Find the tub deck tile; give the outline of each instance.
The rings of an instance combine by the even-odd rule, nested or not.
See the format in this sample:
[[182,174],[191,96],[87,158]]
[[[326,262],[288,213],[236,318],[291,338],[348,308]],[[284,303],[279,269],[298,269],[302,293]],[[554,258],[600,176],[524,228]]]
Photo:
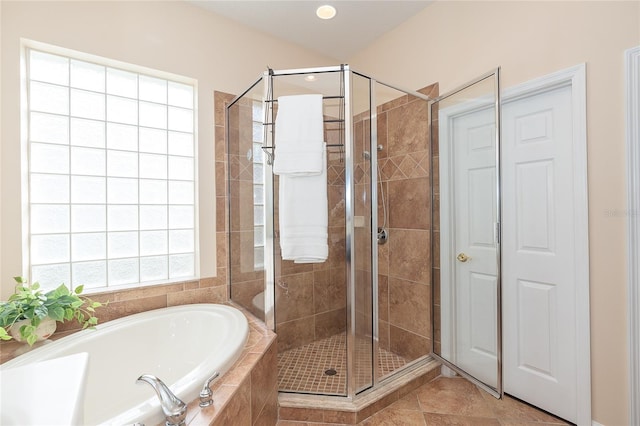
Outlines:
[[211,387],[213,394],[214,405],[201,409],[198,404],[199,400],[192,401],[188,405],[188,414],[186,424],[190,426],[231,425],[237,426],[274,425],[277,420],[277,358],[276,335],[263,324],[245,310],[233,304],[229,303],[243,312],[249,321],[249,335],[243,351],[238,359],[227,373],[213,383]]

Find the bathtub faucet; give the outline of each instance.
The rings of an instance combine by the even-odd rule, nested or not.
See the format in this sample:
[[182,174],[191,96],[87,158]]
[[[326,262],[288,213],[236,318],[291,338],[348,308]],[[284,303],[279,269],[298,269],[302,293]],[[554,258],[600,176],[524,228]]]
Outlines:
[[137,379],[137,383],[145,382],[152,386],[159,398],[161,407],[166,419],[166,426],[183,426],[185,422],[187,410],[187,405],[173,394],[167,386],[158,378],[152,375],[144,374]]
[[211,382],[219,376],[219,372],[214,372],[210,378],[206,381],[199,395],[200,397],[200,401],[199,406],[204,408],[213,404],[212,393],[210,386]]

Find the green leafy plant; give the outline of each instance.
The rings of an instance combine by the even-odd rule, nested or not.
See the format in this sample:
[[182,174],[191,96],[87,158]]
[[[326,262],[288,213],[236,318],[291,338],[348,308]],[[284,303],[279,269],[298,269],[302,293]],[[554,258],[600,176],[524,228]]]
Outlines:
[[34,344],[37,338],[35,331],[41,321],[47,317],[60,322],[75,320],[81,325],[82,329],[94,327],[98,323],[98,319],[95,315],[95,309],[105,305],[103,303],[94,301],[85,296],[81,296],[83,286],[76,287],[73,292],[64,284],[53,290],[43,293],[38,282],[29,284],[21,277],[13,277],[17,284],[14,292],[7,301],[0,302],[0,340],[8,340],[13,339],[7,330],[19,320],[30,320],[27,324],[20,326],[20,335],[23,341],[27,342],[30,346]]

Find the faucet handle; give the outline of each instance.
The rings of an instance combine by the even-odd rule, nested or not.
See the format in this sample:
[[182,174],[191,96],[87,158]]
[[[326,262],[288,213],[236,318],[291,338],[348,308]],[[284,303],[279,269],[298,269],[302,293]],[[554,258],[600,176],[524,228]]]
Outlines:
[[211,382],[219,376],[219,372],[214,372],[212,376],[208,378],[203,387],[199,395],[200,399],[199,407],[205,407],[209,406],[213,404],[212,393],[210,386]]

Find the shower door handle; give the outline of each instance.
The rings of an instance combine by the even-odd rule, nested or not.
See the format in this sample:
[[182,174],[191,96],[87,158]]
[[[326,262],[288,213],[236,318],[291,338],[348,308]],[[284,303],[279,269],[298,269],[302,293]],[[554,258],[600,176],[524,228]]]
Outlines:
[[457,260],[464,263],[465,262],[467,262],[470,258],[465,253],[461,253],[456,256]]

